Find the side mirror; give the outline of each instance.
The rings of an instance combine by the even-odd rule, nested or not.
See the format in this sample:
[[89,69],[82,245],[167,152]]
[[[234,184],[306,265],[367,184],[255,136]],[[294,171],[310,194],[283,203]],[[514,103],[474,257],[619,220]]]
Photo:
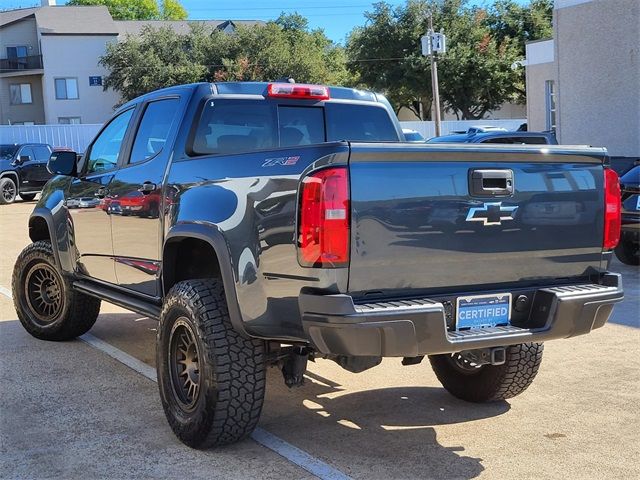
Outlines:
[[18,163],[21,164],[25,163],[26,162],[30,161],[30,156],[26,155],[21,155],[18,160]]
[[63,175],[76,177],[78,175],[77,170],[77,156],[76,152],[70,151],[61,151],[57,152],[53,152],[50,157],[47,164],[47,169],[51,174],[58,175]]

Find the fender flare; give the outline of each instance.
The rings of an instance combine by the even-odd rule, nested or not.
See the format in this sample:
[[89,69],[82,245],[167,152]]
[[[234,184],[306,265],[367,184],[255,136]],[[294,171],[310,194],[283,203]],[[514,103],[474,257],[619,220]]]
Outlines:
[[[188,222],[173,225],[166,235],[164,240],[162,253],[163,267],[166,247],[168,242],[174,238],[193,238],[207,242],[213,249],[216,254],[219,264],[223,284],[227,301],[227,305],[232,325],[239,334],[247,338],[253,337],[247,331],[243,322],[237,297],[236,288],[236,283],[230,253],[228,249],[226,240],[221,231],[215,226],[211,224]],[[167,292],[163,275],[162,282],[162,288],[165,296]]]
[[[68,243],[66,238],[59,238],[57,234],[56,223],[53,213],[48,208],[42,207],[36,207],[29,218],[29,235],[31,240],[34,241],[31,234],[32,221],[37,218],[43,219],[46,223],[57,267],[63,274],[72,274],[74,270],[70,257]],[[64,228],[67,229],[66,218]]]

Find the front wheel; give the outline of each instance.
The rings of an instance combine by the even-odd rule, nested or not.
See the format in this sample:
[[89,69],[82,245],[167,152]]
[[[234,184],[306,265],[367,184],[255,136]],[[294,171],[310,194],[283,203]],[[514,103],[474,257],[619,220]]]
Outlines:
[[10,204],[14,202],[16,198],[17,194],[17,187],[15,182],[11,177],[0,178],[0,204]]
[[183,281],[172,287],[165,300],[158,328],[156,352],[159,390],[164,411],[171,428],[179,439],[188,445],[197,448],[207,448],[236,442],[248,436],[255,428],[259,419],[265,393],[266,376],[265,361],[265,346],[263,341],[241,337],[233,328],[228,311],[223,287],[220,279]]
[[471,363],[458,353],[430,356],[429,359],[435,374],[446,390],[456,397],[466,401],[477,403],[499,401],[517,396],[529,387],[537,374],[541,362],[544,347],[542,343],[525,343],[506,347],[506,356],[505,363],[501,365],[476,365]]
[[98,316],[100,308],[100,300],[73,290],[71,282],[58,271],[50,241],[37,241],[26,247],[19,256],[15,264],[12,280],[13,299],[18,318],[25,329],[34,337],[45,340],[59,341],[72,339],[85,333],[92,327]]

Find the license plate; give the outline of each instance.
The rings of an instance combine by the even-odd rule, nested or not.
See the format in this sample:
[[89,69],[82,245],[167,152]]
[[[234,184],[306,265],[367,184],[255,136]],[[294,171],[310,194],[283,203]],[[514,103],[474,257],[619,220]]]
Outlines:
[[491,327],[509,324],[511,309],[511,293],[504,293],[502,294],[496,294],[460,297],[457,299],[456,330]]

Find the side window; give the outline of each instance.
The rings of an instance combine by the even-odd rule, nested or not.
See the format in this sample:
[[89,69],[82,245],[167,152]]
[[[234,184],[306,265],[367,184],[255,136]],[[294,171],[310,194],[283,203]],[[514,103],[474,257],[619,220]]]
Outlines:
[[151,102],[146,108],[136,135],[130,158],[129,163],[138,163],[154,156],[161,151],[167,140],[170,129],[175,120],[179,103],[179,98],[168,99]]
[[281,147],[314,144],[325,142],[324,114],[323,108],[313,107],[298,107],[278,106],[280,145]]
[[86,175],[87,174],[110,170],[116,167],[122,144],[125,135],[134,110],[135,109],[131,108],[117,116],[107,125],[94,142],[88,155]]
[[28,156],[30,161],[34,161],[34,153],[32,149],[32,147],[28,146],[24,147],[20,150],[18,158],[25,157],[23,156]]
[[526,137],[522,137],[519,139],[521,144],[546,144],[548,143],[546,138],[545,137],[537,136],[528,136]]
[[41,145],[39,146],[35,146],[33,147],[33,151],[35,155],[35,160],[39,162],[47,162],[50,156],[50,150],[46,147]]
[[481,141],[480,143],[501,144],[508,144],[519,143],[512,137],[496,137],[492,138],[489,138]]

